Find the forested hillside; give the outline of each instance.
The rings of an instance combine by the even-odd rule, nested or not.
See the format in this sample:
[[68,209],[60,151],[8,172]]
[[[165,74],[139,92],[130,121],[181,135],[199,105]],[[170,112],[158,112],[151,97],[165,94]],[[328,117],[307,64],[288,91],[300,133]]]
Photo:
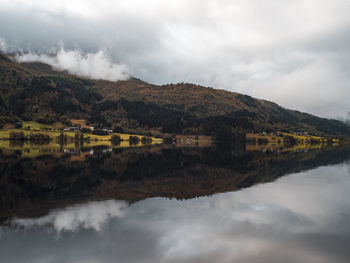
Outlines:
[[336,120],[330,120],[299,112],[286,109],[274,103],[257,99],[241,94],[185,83],[165,85],[161,86],[149,84],[135,78],[124,81],[113,82],[101,80],[91,80],[71,75],[63,71],[56,71],[48,65],[40,63],[24,63],[20,64],[0,53],[0,126],[9,123],[16,123],[26,120],[33,120],[44,123],[51,123],[59,121],[69,125],[70,119],[83,119],[94,125],[101,125],[129,132],[160,134],[164,133],[197,134],[213,135],[217,137],[229,138],[233,134],[239,132],[253,132],[282,130],[297,131],[306,131],[317,134],[350,135],[350,129],[348,125]]

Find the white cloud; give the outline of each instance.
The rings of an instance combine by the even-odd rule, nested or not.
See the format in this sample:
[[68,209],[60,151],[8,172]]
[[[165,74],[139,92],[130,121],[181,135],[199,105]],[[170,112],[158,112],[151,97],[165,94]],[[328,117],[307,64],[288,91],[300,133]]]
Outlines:
[[93,79],[103,79],[112,81],[125,80],[129,78],[129,75],[126,73],[127,69],[125,65],[115,64],[110,61],[107,57],[103,50],[96,53],[88,53],[84,55],[78,50],[69,50],[67,51],[63,48],[61,48],[56,55],[52,56],[44,54],[30,53],[26,53],[16,56],[16,59],[20,62],[32,62],[37,61],[49,64],[55,68],[61,70],[67,70],[69,73]]

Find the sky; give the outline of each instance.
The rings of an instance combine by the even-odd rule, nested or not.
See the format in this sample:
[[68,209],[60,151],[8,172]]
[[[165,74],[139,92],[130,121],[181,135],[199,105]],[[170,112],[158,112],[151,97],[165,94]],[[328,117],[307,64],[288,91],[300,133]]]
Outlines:
[[321,116],[344,119],[349,117],[350,77],[350,0],[264,0],[179,0],[175,1],[165,0],[116,0],[112,1],[88,0],[62,0],[58,1],[46,0],[0,0],[0,49],[4,52],[19,52],[18,61],[44,61],[59,69],[66,69],[75,74],[93,78],[101,78],[114,81],[126,78],[130,75],[155,84],[186,82],[243,93],[255,97],[273,101],[285,107],[307,112]]

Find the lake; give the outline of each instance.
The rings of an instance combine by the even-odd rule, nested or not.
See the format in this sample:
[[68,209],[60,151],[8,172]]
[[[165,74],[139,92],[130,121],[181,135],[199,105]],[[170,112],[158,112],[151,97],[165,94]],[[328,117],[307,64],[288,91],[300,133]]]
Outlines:
[[350,180],[350,146],[277,149],[233,147],[223,144],[200,146],[154,145],[150,146],[118,148],[106,146],[53,149],[42,147],[0,149],[0,262],[58,262],[90,263],[95,262],[245,262],[253,263],[294,262],[331,263],[350,262],[350,204],[349,200]]

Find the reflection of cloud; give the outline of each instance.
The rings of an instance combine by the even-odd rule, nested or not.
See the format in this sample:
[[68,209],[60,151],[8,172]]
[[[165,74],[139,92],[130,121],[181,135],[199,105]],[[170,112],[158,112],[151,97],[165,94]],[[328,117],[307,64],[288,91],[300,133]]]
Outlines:
[[48,215],[37,219],[15,219],[12,223],[13,225],[25,227],[25,228],[42,227],[47,225],[52,226],[59,232],[63,231],[76,231],[82,228],[88,229],[89,228],[94,229],[99,232],[105,224],[112,218],[116,218],[123,217],[125,210],[128,206],[126,202],[120,201],[114,201],[99,202],[92,202],[85,205],[80,205],[69,207],[63,210],[54,211]]
[[[13,222],[25,228],[15,231],[11,228],[3,228],[3,235],[0,239],[0,253],[5,262],[74,262],[141,262],[145,263],[206,262],[292,263],[297,262],[320,263],[346,263],[350,255],[348,245],[350,241],[350,204],[348,200],[348,192],[350,188],[349,164],[330,167],[323,167],[309,171],[284,177],[272,183],[263,184],[239,191],[183,201],[154,198],[138,202],[129,207],[123,202],[108,201],[76,206],[53,212],[39,219],[18,219]],[[56,230],[62,232],[56,240],[49,231],[43,231],[39,228],[47,224],[53,225]],[[88,229],[105,230],[99,234]],[[15,255],[14,249],[22,251],[21,255]],[[51,257],[52,260],[43,260]]]

